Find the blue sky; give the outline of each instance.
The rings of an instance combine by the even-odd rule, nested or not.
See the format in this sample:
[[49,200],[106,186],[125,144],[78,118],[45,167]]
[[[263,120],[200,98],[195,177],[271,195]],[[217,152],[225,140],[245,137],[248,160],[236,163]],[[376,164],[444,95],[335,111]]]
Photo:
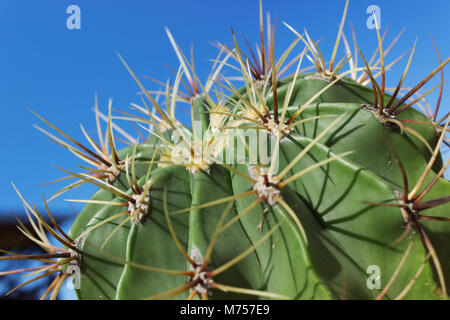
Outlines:
[[[95,129],[92,107],[97,92],[101,108],[105,112],[108,98],[113,98],[113,107],[126,111],[131,102],[139,102],[137,86],[117,57],[119,52],[139,76],[147,75],[164,81],[172,75],[167,66],[178,68],[177,60],[164,30],[165,25],[169,28],[182,48],[187,52],[194,44],[196,67],[199,74],[205,78],[212,64],[209,60],[215,57],[217,49],[210,44],[216,40],[230,44],[231,40],[230,25],[234,28],[238,36],[245,35],[252,44],[258,40],[258,2],[230,0],[188,1],[179,0],[165,1],[129,1],[55,0],[40,1],[30,0],[3,0],[0,4],[0,106],[3,112],[0,118],[0,212],[20,211],[21,204],[10,183],[14,182],[28,200],[40,205],[43,193],[48,197],[62,184],[46,187],[40,187],[44,182],[63,176],[52,164],[74,170],[75,157],[50,141],[34,128],[33,124],[44,125],[25,108],[30,107],[74,137],[82,139],[80,128],[81,123],[89,130]],[[450,55],[450,42],[448,41],[450,2],[445,0],[419,1],[352,0],[350,4],[347,21],[351,21],[355,27],[360,47],[370,56],[376,46],[376,32],[366,27],[367,14],[366,9],[371,3],[381,7],[381,25],[383,29],[390,23],[388,42],[404,27],[408,28],[388,57],[389,61],[411,48],[417,36],[418,42],[415,56],[405,85],[414,85],[437,65],[437,58],[428,34],[432,33],[444,58]],[[321,49],[330,56],[345,1],[328,0],[308,1],[278,1],[266,0],[263,7],[278,20],[277,37],[278,54],[295,36],[280,23],[285,21],[300,31],[306,27],[313,39],[322,39]],[[77,4],[81,10],[81,30],[68,30],[66,26],[67,6]],[[81,206],[70,206],[61,197],[50,204],[53,210],[68,213],[79,210]],[[388,82],[392,87],[398,80],[407,59],[403,59],[389,74]],[[88,198],[92,188],[87,187],[72,193],[69,197]],[[449,110],[449,96],[445,89],[441,113]],[[144,80],[149,89],[158,89],[157,85]],[[350,35],[348,22],[344,31]],[[340,56],[344,52],[341,45]],[[429,101],[435,101],[435,95]]]

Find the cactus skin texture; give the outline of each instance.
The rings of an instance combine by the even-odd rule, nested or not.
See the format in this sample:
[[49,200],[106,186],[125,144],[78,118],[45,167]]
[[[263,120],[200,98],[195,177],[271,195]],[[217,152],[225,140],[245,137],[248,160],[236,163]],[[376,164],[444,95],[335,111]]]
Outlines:
[[[450,285],[450,182],[442,176],[449,163],[443,163],[439,149],[447,140],[449,116],[439,121],[411,107],[409,97],[385,93],[385,68],[382,54],[381,83],[374,74],[380,70],[366,63],[361,69],[351,63],[349,72],[342,71],[342,67],[353,60],[348,55],[333,68],[335,52],[326,66],[316,44],[296,32],[295,44],[305,44],[305,49],[295,63],[296,70],[293,76],[281,77],[283,60],[275,61],[273,34],[261,52],[259,61],[249,62],[234,38],[234,51],[222,45],[225,56],[215,69],[219,73],[229,59],[234,59],[246,84],[240,89],[214,75],[204,86],[199,82],[192,67],[167,32],[181,63],[173,86],[167,86],[167,101],[163,110],[124,62],[149,101],[149,106],[134,107],[144,115],[126,117],[151,125],[147,140],[116,152],[110,113],[108,117],[107,139],[100,141],[101,146],[108,145],[112,155],[103,157],[118,168],[113,175],[92,175],[67,172],[81,183],[92,183],[100,188],[89,200],[76,200],[86,203],[63,243],[71,264],[63,263],[57,283],[67,278],[67,265],[75,265],[81,269],[80,287],[76,290],[79,299],[207,299],[447,299]],[[262,162],[258,156],[263,148],[261,144],[252,145],[243,137],[252,130],[270,140],[273,147],[271,162]],[[185,126],[175,119],[175,100],[184,100],[191,106],[192,126]],[[317,72],[305,73],[298,71],[307,53],[314,62]],[[243,161],[226,162],[216,154],[238,156],[236,150],[245,150]],[[211,93],[213,84],[223,89],[222,98],[216,101]],[[184,77],[189,94],[182,94],[178,87]],[[442,71],[448,59],[431,72],[429,78]],[[338,46],[348,4],[347,0],[336,46]],[[221,145],[231,131],[237,138]],[[36,209],[30,207],[39,223],[44,223]],[[357,74],[363,75],[371,87],[358,80]],[[379,281],[373,277],[373,270],[379,270]],[[55,296],[55,285],[48,290]],[[379,40],[379,53],[384,51]]]

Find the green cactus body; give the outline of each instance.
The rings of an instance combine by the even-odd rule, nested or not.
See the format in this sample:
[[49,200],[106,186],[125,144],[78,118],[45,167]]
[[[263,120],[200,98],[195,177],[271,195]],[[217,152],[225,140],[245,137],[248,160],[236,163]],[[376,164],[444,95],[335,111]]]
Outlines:
[[[235,199],[222,225],[235,221],[219,234],[208,266],[209,270],[219,267],[262,239],[278,223],[282,223],[277,230],[243,260],[213,280],[232,286],[276,293],[290,298],[303,299],[331,299],[343,297],[350,299],[371,299],[379,295],[379,290],[369,290],[366,285],[368,268],[372,265],[378,266],[386,275],[392,275],[408,249],[408,262],[390,289],[387,297],[392,298],[400,294],[420,269],[420,275],[405,298],[422,299],[436,299],[437,281],[431,261],[426,261],[427,252],[418,233],[396,247],[388,246],[402,235],[405,223],[399,208],[372,205],[364,202],[394,203],[398,201],[395,191],[402,191],[402,175],[394,156],[380,136],[385,136],[399,155],[411,184],[416,183],[426,166],[430,153],[418,139],[385,126],[369,111],[361,107],[366,102],[334,103],[328,101],[308,105],[301,114],[304,119],[319,115],[331,116],[298,124],[291,133],[280,141],[280,172],[307,147],[311,147],[302,159],[285,174],[286,179],[327,159],[338,153],[350,150],[356,151],[344,159],[337,159],[315,169],[280,189],[280,196],[296,215],[305,231],[301,230],[283,206],[279,204],[271,205],[254,194]],[[235,165],[233,172],[217,164],[212,164],[207,170],[191,173],[182,166],[172,165],[152,171],[150,177],[157,180],[150,190],[150,210],[140,223],[125,223],[109,240],[103,248],[104,239],[122,222],[107,223],[89,232],[82,242],[81,251],[86,255],[81,264],[85,271],[78,297],[92,299],[104,298],[135,299],[150,297],[190,282],[187,276],[171,274],[168,270],[189,271],[190,266],[178,249],[170,234],[167,220],[164,213],[164,196],[178,242],[186,252],[195,252],[204,257],[222,214],[227,208],[227,202],[204,208],[195,209],[202,205],[249,192],[253,189],[252,183],[237,173],[249,175],[250,165]],[[428,222],[427,229],[437,239],[434,243],[446,276],[449,262],[444,244],[449,235],[446,228],[437,222]],[[121,208],[92,204],[83,211],[78,220],[90,217],[90,222],[85,224],[85,229],[120,212]],[[449,195],[449,182],[441,178],[426,198],[435,199]],[[306,101],[315,94],[309,90],[302,96],[302,83],[297,81],[295,101]],[[210,298],[236,299],[246,297],[236,293],[225,293],[215,289]],[[430,210],[429,215],[446,216],[449,208],[448,204]],[[436,147],[435,132],[427,132],[427,128],[421,128],[431,146]],[[338,115],[343,115],[317,143],[312,140],[325,131]],[[201,118],[203,100],[197,99],[196,118]],[[401,115],[406,118],[422,117],[415,110]],[[80,234],[80,223],[75,222],[72,235]],[[87,270],[102,270],[100,277]],[[301,106],[288,108],[288,116]],[[436,174],[430,172],[427,182],[432,181]],[[386,285],[389,278],[384,276],[382,286]],[[146,179],[141,178],[138,183],[142,186]],[[146,170],[142,170],[140,177],[144,177]],[[93,248],[101,248],[108,253]]]

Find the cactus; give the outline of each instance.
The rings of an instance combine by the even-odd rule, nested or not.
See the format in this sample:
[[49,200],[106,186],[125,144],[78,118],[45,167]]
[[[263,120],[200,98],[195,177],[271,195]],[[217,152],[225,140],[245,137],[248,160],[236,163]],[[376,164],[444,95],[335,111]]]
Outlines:
[[[355,43],[355,52],[351,54],[343,29],[348,5],[347,1],[330,62],[326,64],[317,42],[287,25],[296,38],[279,59],[275,60],[275,35],[272,27],[266,42],[260,2],[260,46],[258,52],[243,52],[233,32],[233,48],[219,44],[220,54],[205,85],[198,79],[193,64],[186,58],[167,29],[180,64],[174,83],[165,85],[165,103],[161,104],[143,85],[124,60],[120,57],[143,93],[142,105],[133,105],[133,112],[112,117],[110,101],[108,116],[96,109],[98,143],[83,130],[90,146],[82,145],[36,113],[38,117],[59,134],[62,139],[38,127],[53,140],[89,164],[81,174],[61,169],[77,180],[53,195],[49,200],[88,182],[99,188],[90,200],[70,200],[86,204],[67,235],[56,223],[44,198],[44,204],[51,222],[47,223],[36,207],[28,204],[16,188],[27,209],[34,230],[27,230],[23,223],[19,228],[47,252],[37,256],[7,255],[0,259],[38,259],[43,266],[32,269],[3,272],[7,274],[29,271],[40,274],[27,283],[46,276],[56,276],[42,298],[55,298],[62,284],[76,269],[80,278],[77,294],[80,299],[167,299],[171,298],[234,299],[447,299],[450,285],[450,257],[447,245],[450,239],[450,183],[442,176],[450,163],[440,156],[441,145],[448,144],[449,116],[436,120],[443,88],[443,69],[450,59],[444,60],[421,82],[404,93],[403,84],[414,54],[415,44],[397,87],[388,94],[386,84],[385,48],[377,28],[379,62],[368,61]],[[439,100],[432,115],[411,107],[421,103],[430,91],[420,95],[418,90],[439,72],[441,76]],[[147,140],[140,142],[123,133],[112,119],[132,120],[148,131]],[[232,60],[244,83],[241,89],[220,74]],[[176,106],[183,101],[190,106],[192,124],[188,126],[179,122],[175,115]],[[128,139],[129,147],[117,151],[114,132],[122,133]],[[342,38],[348,53],[336,64],[337,51]],[[376,268],[380,273],[379,286],[370,286],[368,279]],[[305,48],[291,62],[286,60],[299,43]],[[300,69],[308,58],[316,72],[304,72]],[[60,249],[47,241],[47,231],[61,243]],[[282,77],[292,65],[296,69],[292,76]],[[104,134],[101,129],[101,118],[108,123]],[[357,67],[357,55],[365,64]]]

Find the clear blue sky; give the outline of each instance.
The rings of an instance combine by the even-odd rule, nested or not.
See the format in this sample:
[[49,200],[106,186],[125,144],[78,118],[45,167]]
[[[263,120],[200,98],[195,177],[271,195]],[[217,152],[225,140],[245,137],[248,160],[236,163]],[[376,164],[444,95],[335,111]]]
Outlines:
[[[40,188],[41,184],[63,175],[50,164],[73,169],[74,157],[60,147],[50,142],[32,126],[41,122],[26,109],[26,105],[35,110],[71,135],[81,139],[80,122],[89,130],[95,129],[92,110],[94,94],[98,93],[100,105],[105,110],[108,97],[113,97],[115,109],[126,110],[131,102],[139,102],[137,95],[138,88],[115,54],[120,53],[139,76],[146,75],[165,81],[171,74],[166,65],[177,68],[177,60],[164,31],[165,26],[169,27],[181,47],[186,51],[194,44],[197,70],[205,78],[212,64],[207,60],[215,57],[218,50],[209,44],[215,39],[228,44],[232,41],[229,26],[233,26],[239,36],[244,35],[253,43],[258,40],[258,1],[228,0],[189,1],[175,0],[167,1],[61,0],[1,0],[0,6],[0,105],[2,112],[0,119],[0,212],[20,210],[21,204],[9,181],[14,182],[29,201],[41,204],[42,191],[49,197],[58,186]],[[360,46],[370,55],[376,44],[376,32],[366,28],[368,4],[378,4],[381,9],[381,25],[383,29],[390,21],[389,42],[404,27],[408,28],[399,43],[389,55],[389,61],[412,47],[416,36],[419,44],[405,85],[414,85],[437,65],[437,58],[428,34],[432,33],[444,58],[449,56],[450,0],[410,1],[354,0],[350,3],[348,19],[355,26]],[[278,19],[277,38],[278,48],[285,48],[295,36],[280,23],[284,20],[299,31],[306,27],[314,39],[322,38],[321,49],[330,56],[345,0],[287,1],[266,0],[263,7]],[[76,3],[81,9],[81,30],[67,30],[66,25],[66,7]],[[53,201],[51,209],[62,212],[71,212],[71,207],[61,199]],[[398,79],[406,62],[404,59],[389,76],[391,87]],[[69,197],[88,198],[93,189],[85,188]],[[445,89],[441,114],[449,109],[450,96]],[[149,89],[157,89],[156,85],[146,80]],[[347,22],[345,32],[350,36],[350,29]]]

